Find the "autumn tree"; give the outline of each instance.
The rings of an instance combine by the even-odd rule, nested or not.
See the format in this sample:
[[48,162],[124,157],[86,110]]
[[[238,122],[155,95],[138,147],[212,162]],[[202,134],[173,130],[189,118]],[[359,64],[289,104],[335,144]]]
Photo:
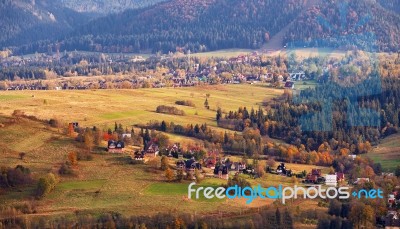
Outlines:
[[84,136],[84,145],[87,150],[92,151],[92,150],[94,146],[95,141],[94,140],[93,132],[89,129],[88,128],[85,132],[83,138]]
[[36,197],[41,198],[45,197],[47,195],[52,191],[53,191],[55,187],[58,182],[58,178],[52,173],[50,173],[45,176],[39,179],[36,190]]
[[168,181],[170,182],[174,180],[174,171],[173,173],[172,169],[168,168],[165,170],[165,175]]
[[352,221],[354,228],[360,229],[358,228],[373,228],[375,218],[374,217],[374,209],[370,206],[360,202],[353,202],[352,205],[349,216],[349,219]]
[[161,161],[161,169],[165,171],[166,170],[167,170],[169,165],[169,161],[168,157],[164,156],[162,156]]
[[77,165],[78,157],[77,158],[77,153],[75,152],[70,152],[68,155],[68,162],[72,165]]
[[273,158],[269,158],[271,159],[268,159],[267,164],[270,168],[275,168],[276,164],[276,162]]
[[176,177],[178,182],[181,182],[182,181],[184,177],[183,170],[182,169],[178,169],[177,172],[177,176]]
[[23,160],[26,155],[26,153],[22,152],[19,153],[20,160]]

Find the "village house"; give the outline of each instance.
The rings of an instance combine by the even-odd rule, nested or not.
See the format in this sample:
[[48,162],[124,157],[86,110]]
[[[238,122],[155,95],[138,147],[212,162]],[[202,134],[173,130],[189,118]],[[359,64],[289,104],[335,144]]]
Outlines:
[[325,182],[325,177],[322,177],[322,174],[321,169],[312,169],[311,173],[307,174],[307,175],[304,181],[302,182],[308,183],[312,183],[316,184],[318,183]]
[[229,171],[228,167],[224,164],[220,164],[216,166],[215,165],[214,172],[214,176],[221,179],[226,179],[226,181],[229,177]]
[[193,175],[196,169],[198,170],[202,170],[202,165],[193,158],[192,159],[186,160],[180,160],[176,162],[176,169],[179,170],[184,170],[187,174],[191,174]]
[[337,172],[336,174],[337,178],[337,182],[341,182],[345,180],[345,174],[340,172]]
[[227,166],[230,171],[239,172],[239,173],[244,172],[242,171],[246,169],[246,164],[241,162],[235,162],[231,163],[227,163]]
[[364,182],[368,182],[371,180],[368,178],[357,178],[357,180],[353,183],[356,185],[366,183]]
[[400,218],[399,214],[395,211],[389,211],[386,216],[385,223],[385,225],[388,229],[389,227],[396,228],[400,227]]
[[153,158],[159,155],[159,148],[157,144],[153,141],[150,141],[145,148],[145,149],[142,154],[143,154],[144,157]]
[[123,149],[125,148],[124,142],[120,141],[109,140],[108,142],[108,146],[107,148],[108,152],[113,153],[123,153]]
[[337,186],[337,175],[335,174],[327,174],[325,177],[325,184],[331,186]]
[[284,88],[289,89],[294,89],[295,83],[290,81],[287,81],[284,86]]
[[168,157],[174,157],[175,154],[177,158],[178,156],[181,152],[180,143],[176,143],[173,145],[168,147],[166,150],[168,153]]
[[218,157],[219,153],[216,151],[210,151],[207,153],[207,157],[204,160],[204,164],[205,164],[207,168],[214,169],[218,159],[219,159]]

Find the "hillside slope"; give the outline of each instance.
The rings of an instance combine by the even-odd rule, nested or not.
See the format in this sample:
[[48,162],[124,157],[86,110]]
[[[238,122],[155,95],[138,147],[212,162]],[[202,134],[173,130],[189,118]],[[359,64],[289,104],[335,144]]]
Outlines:
[[75,11],[80,12],[86,12],[93,13],[102,14],[106,15],[110,13],[116,13],[121,12],[128,9],[140,8],[155,4],[159,2],[166,1],[164,0],[115,0],[111,1],[103,0],[58,0],[62,5]]
[[[320,5],[313,7],[299,17],[291,26],[284,39],[284,43],[292,43],[297,42],[302,44],[302,46],[309,46],[314,47],[325,46],[337,48],[351,49],[354,47],[365,50],[397,51],[400,44],[400,15],[386,9],[374,1],[355,0],[347,2],[339,3],[332,1],[325,1]],[[381,4],[390,5],[385,3],[390,1],[381,0]]]
[[[79,50],[103,52],[156,52],[160,51],[166,53],[176,50],[198,52],[232,48],[257,49],[270,42],[273,37],[277,34],[279,39],[272,40],[273,47],[282,47],[287,44],[298,42],[298,46],[319,47],[328,47],[350,49],[356,47],[366,50],[370,49],[372,40],[376,44],[379,51],[397,51],[400,43],[400,18],[396,1],[390,0],[369,0],[339,1],[329,0],[325,1],[307,0],[300,1],[292,0],[275,1],[269,0],[172,0],[139,9],[129,9],[121,13],[113,14],[90,21],[80,21],[82,26],[76,26],[78,23],[64,23],[63,31],[59,33],[54,29],[59,36],[52,37],[52,32],[46,34],[45,38],[53,38],[53,46],[56,38],[60,38],[61,50]],[[51,42],[34,42],[42,37],[38,36],[16,51],[18,53],[46,52]],[[92,9],[81,8],[76,3],[73,9],[87,11]],[[33,28],[32,34],[42,34],[39,29]],[[70,25],[74,25],[73,32],[68,33]],[[12,25],[12,21],[5,21],[4,25]],[[101,10],[95,6],[93,10]]]
[[91,19],[88,15],[78,13],[72,10],[58,6],[52,2],[44,1],[12,0],[5,0],[0,2],[0,46],[14,46],[32,42],[33,41],[51,39],[57,38],[64,34],[64,35],[73,30],[74,27],[81,25]]

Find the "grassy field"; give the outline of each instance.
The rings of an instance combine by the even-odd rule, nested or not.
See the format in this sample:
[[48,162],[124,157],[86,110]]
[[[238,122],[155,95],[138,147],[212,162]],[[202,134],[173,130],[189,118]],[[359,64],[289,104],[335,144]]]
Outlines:
[[[0,123],[6,124],[4,128],[0,126],[1,149],[0,166],[11,167],[21,165],[29,167],[35,180],[49,172],[57,173],[62,163],[66,161],[68,152],[77,152],[81,150],[78,143],[62,134],[57,129],[53,129],[40,122],[23,119],[11,124],[8,117],[16,109],[43,119],[57,118],[67,122],[78,121],[82,127],[96,125],[102,128],[113,127],[115,122],[130,125],[140,123],[144,124],[152,120],[161,120],[172,121],[178,124],[205,123],[216,128],[215,116],[217,107],[221,106],[224,111],[235,110],[240,106],[244,106],[257,108],[261,101],[282,94],[282,90],[266,88],[260,85],[222,85],[193,88],[178,88],[123,90],[54,91],[14,91],[0,92]],[[38,214],[54,216],[81,213],[99,214],[108,211],[117,211],[127,215],[151,215],[160,211],[167,212],[193,212],[203,214],[222,209],[226,211],[237,211],[243,208],[265,206],[273,201],[255,201],[247,206],[244,200],[187,200],[187,187],[189,183],[173,184],[166,182],[162,171],[149,171],[147,165],[134,165],[127,163],[127,155],[111,155],[100,151],[93,155],[93,161],[79,161],[77,169],[77,175],[72,177],[62,177],[55,190],[43,200],[35,201],[38,206]],[[35,183],[27,187],[0,192],[0,202],[6,206],[17,205],[31,201]],[[196,104],[196,108],[175,105],[180,109],[185,110],[186,116],[158,114],[154,111],[158,105],[174,105],[176,100],[191,100]],[[225,180],[211,178],[204,181],[205,186],[225,185]],[[180,136],[170,135],[172,141],[196,141],[196,140]],[[204,109],[205,94],[210,94],[209,100],[210,110]],[[25,152],[26,156],[22,161],[19,157],[19,152]]]
[[[253,107],[257,109],[260,103],[265,99],[270,99],[283,93],[283,90],[267,88],[260,85],[254,85],[245,84],[241,85],[230,85],[208,86],[189,88],[173,88],[151,89],[123,90],[97,90],[75,91],[0,91],[0,114],[9,115],[15,110],[21,110],[28,114],[44,119],[57,118],[65,122],[79,122],[81,126],[90,126],[95,125],[101,128],[113,127],[115,122],[121,123],[125,126],[130,126],[134,124],[145,124],[150,121],[155,120],[163,120],[177,124],[185,125],[190,124],[201,124],[206,123],[212,127],[217,128],[215,117],[217,108],[220,107],[225,111],[236,110],[241,106]],[[168,105],[175,106],[185,112],[186,116],[179,116],[155,113],[157,105]],[[175,105],[176,100],[192,100],[196,106],[195,108],[191,107]],[[209,100],[210,110],[206,109],[204,105],[206,94],[210,94]],[[169,136],[174,139],[181,140],[176,136]]]
[[[150,215],[155,214],[161,210],[165,212],[195,212],[199,214],[205,214],[221,208],[225,211],[237,211],[243,208],[265,205],[269,202],[256,202],[251,205],[246,205],[244,200],[187,200],[187,191],[188,181],[181,183],[167,183],[164,174],[161,170],[149,170],[148,165],[133,165],[128,163],[128,155],[114,155],[100,152],[93,154],[93,161],[78,161],[77,176],[60,176],[60,182],[52,193],[40,201],[35,201],[38,211],[37,215],[44,215],[55,216],[59,215],[90,214],[98,215],[103,212],[115,211],[127,215]],[[49,172],[57,173],[61,164],[66,161],[68,152],[81,150],[77,142],[58,133],[57,129],[49,129],[39,122],[21,119],[18,123],[8,124],[0,129],[0,136],[13,144],[6,144],[2,143],[1,148],[0,166],[11,167],[21,165],[29,167],[35,180]],[[5,192],[0,192],[0,203],[4,206],[10,206],[23,204],[32,200],[35,184],[17,189],[10,189]],[[218,179],[207,179],[202,184],[206,186],[214,186],[226,183],[226,181]],[[19,157],[19,147],[26,147],[27,144],[33,146],[25,148],[26,156],[22,161]],[[1,121],[6,123],[7,119],[1,116]]]
[[374,148],[372,152],[367,154],[366,156],[370,157],[372,159],[377,163],[381,163],[382,167],[387,171],[394,171],[395,168],[400,165],[400,134],[396,134],[388,137],[383,140],[381,144],[380,144],[375,148]]

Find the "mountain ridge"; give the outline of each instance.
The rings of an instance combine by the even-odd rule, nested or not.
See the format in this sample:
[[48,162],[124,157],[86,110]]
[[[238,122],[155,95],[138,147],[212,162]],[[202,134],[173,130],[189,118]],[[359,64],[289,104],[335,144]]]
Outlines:
[[[16,49],[18,53],[44,52],[49,45],[59,44],[62,50],[76,50],[103,52],[161,52],[166,53],[179,50],[184,51],[200,52],[234,48],[258,49],[264,47],[279,49],[286,45],[298,42],[307,47],[319,47],[323,45],[334,48],[355,49],[369,49],[367,41],[373,38],[366,36],[358,36],[359,32],[373,33],[376,35],[377,51],[398,51],[400,39],[400,17],[392,0],[356,0],[338,3],[333,0],[322,1],[310,0],[297,1],[291,0],[276,1],[272,0],[172,0],[159,2],[157,4],[138,9],[130,9],[91,20],[78,26],[74,26],[71,30],[48,42],[32,42]],[[268,46],[268,42],[278,33],[280,37],[275,44]],[[347,26],[340,33],[336,33],[344,20]],[[354,34],[354,38],[343,38],[339,36]],[[323,23],[330,23],[331,28],[326,28]],[[349,28],[361,22],[357,29]],[[329,18],[321,24],[320,18]],[[371,19],[365,23],[361,21],[365,18]]]

